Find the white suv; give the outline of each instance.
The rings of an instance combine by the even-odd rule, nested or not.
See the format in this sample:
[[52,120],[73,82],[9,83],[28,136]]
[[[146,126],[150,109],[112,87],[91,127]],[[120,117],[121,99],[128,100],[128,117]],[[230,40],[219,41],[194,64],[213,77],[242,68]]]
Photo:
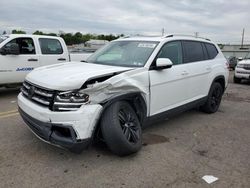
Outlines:
[[34,134],[46,142],[68,149],[74,152],[80,152],[90,144],[96,136],[101,136],[113,153],[122,156],[137,152],[142,147],[142,127],[156,120],[164,119],[174,114],[199,106],[204,112],[213,113],[218,110],[222,97],[228,82],[228,67],[227,62],[217,45],[206,39],[184,36],[170,35],[163,37],[141,37],[123,38],[113,41],[92,55],[86,62],[66,63],[38,68],[28,74],[18,97],[19,110],[23,119]]

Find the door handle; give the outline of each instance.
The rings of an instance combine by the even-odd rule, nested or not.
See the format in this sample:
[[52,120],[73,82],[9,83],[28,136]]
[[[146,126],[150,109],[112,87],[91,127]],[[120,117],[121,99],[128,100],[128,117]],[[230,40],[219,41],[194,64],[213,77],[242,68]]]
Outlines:
[[185,76],[189,74],[187,71],[184,71],[180,74],[184,76]]
[[38,61],[38,59],[32,58],[31,58],[27,60],[30,62],[31,61]]
[[60,58],[56,60],[60,61],[66,61],[66,59],[64,58]]

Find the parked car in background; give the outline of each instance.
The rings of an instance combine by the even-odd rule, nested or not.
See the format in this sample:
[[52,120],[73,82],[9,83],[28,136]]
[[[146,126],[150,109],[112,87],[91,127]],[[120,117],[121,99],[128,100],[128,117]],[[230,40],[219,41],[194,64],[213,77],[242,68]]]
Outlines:
[[85,61],[92,53],[73,54],[69,54],[67,47],[63,39],[59,37],[45,36],[34,35],[18,34],[12,34],[10,35],[5,35],[0,37],[0,86],[13,87],[22,82],[27,74],[34,69],[43,66],[50,65],[72,61]]
[[137,152],[142,146],[142,127],[157,120],[167,118],[174,114],[193,108],[199,107],[203,111],[207,113],[215,113],[219,108],[222,96],[228,84],[228,64],[224,56],[216,44],[208,40],[193,37],[169,35],[164,37],[142,37],[122,38],[111,42],[106,46],[89,57],[85,63],[71,63],[41,67],[28,74],[18,97],[19,111],[23,119],[29,127],[38,137],[44,141],[57,146],[63,147],[75,152],[80,152],[90,144],[98,136],[102,138],[113,153],[122,156]]
[[238,62],[238,63],[235,69],[234,78],[234,83],[241,83],[242,80],[250,80],[250,59],[245,59],[243,60]]
[[243,60],[243,57],[238,57],[238,61],[239,61]]
[[235,68],[238,62],[238,58],[234,57],[236,56],[232,56],[228,58],[229,68],[233,70],[235,70]]

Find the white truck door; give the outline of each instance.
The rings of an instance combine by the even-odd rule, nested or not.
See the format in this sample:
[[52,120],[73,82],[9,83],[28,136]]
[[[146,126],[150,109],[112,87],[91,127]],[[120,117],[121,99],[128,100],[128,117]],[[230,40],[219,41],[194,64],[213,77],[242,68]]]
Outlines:
[[[39,57],[36,53],[37,48],[36,50],[35,46],[34,41],[32,38],[28,37],[19,37],[21,38],[17,38],[13,39],[3,46],[1,49],[6,52],[5,55],[1,54],[0,55],[0,84],[2,85],[16,83],[22,83],[24,80],[26,75],[35,68],[39,66]],[[19,53],[18,55],[14,55],[10,54],[10,48],[14,46],[12,45],[17,45],[19,48]]]
[[42,66],[55,64],[59,63],[68,62],[69,60],[69,54],[66,46],[63,41],[59,40],[61,39],[44,38],[44,37],[38,39],[40,46],[40,50],[41,52],[40,57],[40,61]]
[[183,64],[182,51],[182,46],[180,41],[176,41],[172,42],[169,42],[164,45],[158,53],[157,58],[168,58],[172,61],[173,65],[170,69],[156,70],[149,70],[150,82],[150,90],[151,94],[150,99],[150,115],[154,115],[168,110],[184,104],[188,101],[189,97],[188,92],[189,94],[189,86],[186,77],[187,77],[186,64]]

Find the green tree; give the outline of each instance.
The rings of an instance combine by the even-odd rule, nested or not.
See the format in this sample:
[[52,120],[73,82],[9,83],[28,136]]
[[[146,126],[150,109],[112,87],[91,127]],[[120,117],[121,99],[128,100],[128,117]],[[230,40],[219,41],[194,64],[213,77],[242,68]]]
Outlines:
[[88,34],[84,34],[82,37],[84,43],[85,42],[91,39],[94,39],[94,35],[89,33],[86,33]]
[[44,33],[41,31],[38,30],[34,32],[33,35],[42,35],[53,36],[57,36],[57,34],[55,33]]
[[55,36],[59,36],[55,33],[49,33],[47,34],[44,35]]
[[72,42],[75,44],[79,44],[84,42],[82,34],[79,32],[78,32],[74,34],[72,38]]
[[38,30],[34,32],[33,35],[43,35],[45,34],[41,31]]
[[223,44],[218,44],[219,48],[222,49],[223,49],[225,45]]
[[21,30],[14,30],[16,29],[12,30],[12,34],[26,34],[26,32]]
[[72,38],[73,37],[72,33],[64,33],[66,34],[61,34],[60,37],[62,37],[67,45],[71,45],[74,44]]

